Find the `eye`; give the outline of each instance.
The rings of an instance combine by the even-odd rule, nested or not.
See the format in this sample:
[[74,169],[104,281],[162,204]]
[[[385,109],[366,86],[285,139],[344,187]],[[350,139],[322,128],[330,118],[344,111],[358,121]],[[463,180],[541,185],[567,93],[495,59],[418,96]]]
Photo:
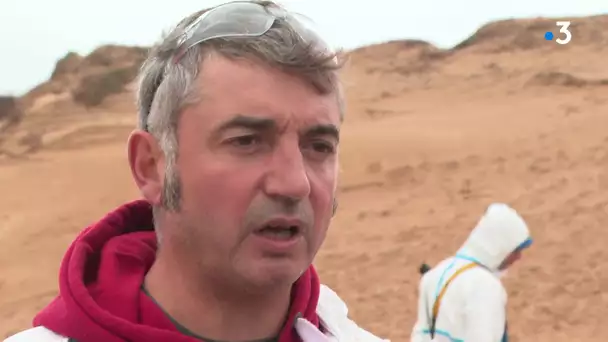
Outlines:
[[249,155],[250,154],[254,154],[260,152],[261,150],[265,150],[265,141],[263,141],[262,137],[256,134],[247,134],[245,135],[235,136],[225,140],[224,143],[233,153]]
[[254,135],[243,135],[245,136],[241,136],[228,139],[228,143],[236,147],[250,147],[256,145],[260,143],[260,138]]
[[306,143],[302,148],[311,157],[317,159],[324,159],[331,156],[335,154],[337,149],[337,145],[328,140],[316,139],[317,140],[312,140]]
[[315,152],[330,154],[334,153],[335,149],[334,145],[328,142],[320,141],[316,141],[311,143],[311,145]]

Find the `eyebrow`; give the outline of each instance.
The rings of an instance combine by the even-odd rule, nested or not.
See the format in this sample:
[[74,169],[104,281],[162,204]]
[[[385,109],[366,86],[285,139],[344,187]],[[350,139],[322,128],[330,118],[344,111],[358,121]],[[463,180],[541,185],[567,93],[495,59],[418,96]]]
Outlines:
[[[220,125],[216,131],[218,134],[227,130],[237,128],[243,128],[258,131],[267,131],[276,128],[277,125],[275,120],[267,118],[262,118],[243,115],[238,115],[233,118]],[[334,124],[318,124],[304,130],[303,135],[310,137],[313,136],[330,136],[338,141],[340,134],[339,130]]]
[[339,130],[335,125],[331,124],[319,124],[309,128],[305,130],[304,135],[307,136],[330,136],[337,141],[339,141],[340,134]]
[[238,115],[230,120],[222,124],[217,130],[217,132],[222,132],[230,129],[237,128],[244,128],[261,131],[264,130],[268,130],[273,128],[277,125],[274,120],[266,118],[260,118],[242,115]]

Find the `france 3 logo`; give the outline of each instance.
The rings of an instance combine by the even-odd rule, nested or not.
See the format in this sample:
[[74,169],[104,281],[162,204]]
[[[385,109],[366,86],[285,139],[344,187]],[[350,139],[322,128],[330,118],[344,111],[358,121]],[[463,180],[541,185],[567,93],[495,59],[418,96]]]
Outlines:
[[569,21],[557,21],[555,25],[559,27],[559,34],[555,34],[551,31],[547,31],[544,36],[547,41],[555,40],[556,43],[563,45],[568,44],[572,38],[572,34],[569,28],[570,28],[571,22]]

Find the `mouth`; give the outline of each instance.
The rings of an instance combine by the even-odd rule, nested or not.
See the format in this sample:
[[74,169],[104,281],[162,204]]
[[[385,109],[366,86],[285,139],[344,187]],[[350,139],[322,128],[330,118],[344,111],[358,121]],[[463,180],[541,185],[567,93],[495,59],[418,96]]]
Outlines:
[[255,234],[262,237],[274,240],[290,240],[295,238],[301,234],[302,230],[302,224],[295,222],[288,222],[284,220],[275,220],[265,224],[259,229],[255,231]]

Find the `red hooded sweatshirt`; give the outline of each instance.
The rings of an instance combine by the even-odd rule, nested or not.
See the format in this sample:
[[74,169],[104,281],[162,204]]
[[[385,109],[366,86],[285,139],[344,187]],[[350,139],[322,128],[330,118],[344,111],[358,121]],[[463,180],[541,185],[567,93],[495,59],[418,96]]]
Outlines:
[[[141,289],[146,273],[154,262],[157,245],[153,227],[151,206],[145,201],[134,201],[123,206],[110,213],[100,221],[85,229],[70,246],[62,261],[59,280],[59,295],[34,318],[34,326],[43,326],[56,333],[80,342],[197,342],[201,340],[182,334],[165,314]],[[319,328],[319,321],[316,312],[320,286],[316,272],[312,265],[293,286],[291,305],[286,323],[279,336],[279,342],[301,342],[293,326],[294,320],[300,315]]]

